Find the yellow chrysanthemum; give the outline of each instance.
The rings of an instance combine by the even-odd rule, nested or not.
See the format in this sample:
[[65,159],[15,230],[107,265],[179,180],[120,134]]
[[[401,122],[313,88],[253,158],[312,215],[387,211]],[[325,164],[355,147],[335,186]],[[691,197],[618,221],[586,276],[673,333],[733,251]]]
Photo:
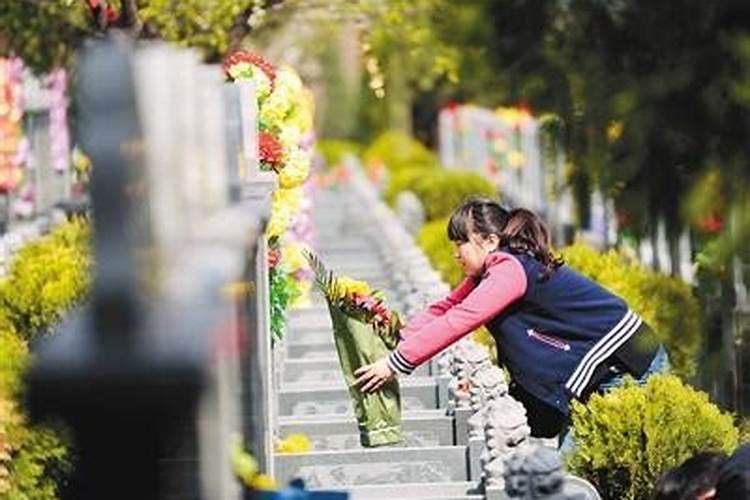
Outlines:
[[288,95],[277,87],[274,91],[263,103],[260,107],[259,114],[259,120],[267,130],[278,130],[283,129],[285,119],[288,117],[293,107],[293,102]]
[[311,161],[311,157],[310,153],[297,147],[289,149],[285,156],[285,165],[279,173],[279,182],[282,188],[289,189],[301,186],[307,178],[309,174]]
[[257,474],[251,481],[249,486],[255,490],[268,491],[274,491],[278,490],[278,486],[275,480],[270,476],[266,474]]
[[297,72],[289,65],[282,65],[278,70],[276,76],[276,86],[283,88],[285,92],[288,92],[296,101],[300,97],[303,91],[303,84]]
[[371,293],[371,289],[368,283],[350,278],[346,277],[339,277],[336,281],[337,286],[335,288],[336,296],[331,298],[335,300],[350,298],[360,295],[368,295]]
[[307,260],[304,255],[304,251],[309,251],[308,247],[302,243],[296,242],[290,242],[282,247],[282,259],[285,265],[290,272],[295,272],[302,269],[308,269],[309,267]]
[[266,234],[269,238],[280,237],[287,231],[290,222],[288,214],[273,210],[266,229]]
[[300,433],[288,435],[285,439],[277,441],[276,448],[277,453],[305,453],[312,450],[311,442],[307,435]]
[[241,62],[231,66],[228,71],[229,76],[234,80],[253,80],[256,87],[256,95],[260,103],[265,100],[271,95],[272,85],[270,78],[260,69],[253,65],[247,62]]
[[287,122],[298,127],[303,134],[309,133],[313,129],[314,109],[314,95],[309,89],[304,88],[297,105],[292,113],[287,120]]
[[279,236],[283,235],[288,228],[294,216],[299,212],[302,201],[303,195],[301,188],[293,188],[289,189],[281,188],[274,193],[272,201],[271,215],[266,232],[268,237]]
[[298,148],[302,139],[302,131],[296,124],[290,123],[285,123],[278,134],[279,143],[280,142],[285,150],[290,150],[293,148]]

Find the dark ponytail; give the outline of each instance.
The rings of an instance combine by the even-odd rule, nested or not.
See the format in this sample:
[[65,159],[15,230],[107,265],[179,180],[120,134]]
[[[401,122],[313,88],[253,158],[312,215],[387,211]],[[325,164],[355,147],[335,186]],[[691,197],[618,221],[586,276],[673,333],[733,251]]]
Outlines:
[[563,264],[563,260],[552,252],[550,233],[545,223],[534,213],[526,209],[519,208],[511,211],[507,222],[499,235],[500,239],[500,245],[508,247],[514,252],[527,253],[531,254],[544,265],[544,271],[539,275],[540,282],[548,279],[555,270]]

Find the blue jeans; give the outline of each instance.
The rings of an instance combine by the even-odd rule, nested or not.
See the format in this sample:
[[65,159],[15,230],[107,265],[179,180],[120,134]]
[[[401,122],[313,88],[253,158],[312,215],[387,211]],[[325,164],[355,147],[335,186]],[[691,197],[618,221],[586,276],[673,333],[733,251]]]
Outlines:
[[[649,366],[642,376],[635,381],[640,385],[645,385],[649,377],[654,374],[669,372],[670,364],[668,355],[664,347],[660,346]],[[559,450],[562,455],[566,455],[572,452],[575,448],[575,442],[569,424],[560,432]],[[598,392],[605,393],[624,385],[626,373],[615,375],[599,385]]]

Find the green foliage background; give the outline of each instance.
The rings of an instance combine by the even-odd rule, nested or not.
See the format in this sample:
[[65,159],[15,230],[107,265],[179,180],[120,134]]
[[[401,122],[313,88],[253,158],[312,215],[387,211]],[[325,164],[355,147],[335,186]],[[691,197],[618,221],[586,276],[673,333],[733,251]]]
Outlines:
[[574,401],[572,415],[576,448],[567,460],[571,471],[591,481],[605,499],[639,500],[651,497],[653,488],[658,478],[664,471],[681,463],[698,452],[711,450],[731,453],[738,444],[738,430],[734,427],[732,416],[722,412],[707,399],[707,395],[691,388],[672,375],[658,375],[650,377],[645,386],[639,386],[631,380],[624,387],[616,389],[605,395],[593,395],[586,405]]
[[30,243],[15,255],[7,275],[0,283],[0,497],[15,500],[39,499],[43,500],[59,498],[59,489],[71,467],[68,438],[58,426],[29,426],[20,403],[23,395],[22,375],[31,357],[27,342],[48,333],[65,313],[84,299],[89,285],[89,227],[86,222],[78,220],[61,225],[49,235]]

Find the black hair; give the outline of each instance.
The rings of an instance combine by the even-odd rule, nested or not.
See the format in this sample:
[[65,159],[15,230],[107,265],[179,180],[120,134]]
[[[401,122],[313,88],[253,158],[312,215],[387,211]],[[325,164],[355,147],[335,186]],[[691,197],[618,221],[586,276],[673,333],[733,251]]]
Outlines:
[[540,273],[539,280],[544,281],[559,267],[563,264],[563,260],[555,255],[551,248],[551,240],[549,231],[546,225],[536,214],[529,210],[520,208],[509,211],[504,208],[497,202],[488,198],[473,197],[468,199],[451,215],[447,228],[448,237],[451,241],[462,243],[469,241],[469,234],[475,233],[485,238],[492,234],[498,235],[500,247],[507,247],[514,253],[530,253],[544,265],[544,270]]
[[688,459],[680,465],[669,470],[662,475],[657,484],[654,493],[653,500],[693,500],[715,488],[721,468],[727,460],[727,455],[717,452],[702,452]]
[[451,216],[447,228],[448,237],[451,241],[462,243],[469,241],[469,235],[474,232],[485,238],[492,234],[499,236],[509,220],[509,212],[493,200],[487,198],[471,197],[455,210]]

